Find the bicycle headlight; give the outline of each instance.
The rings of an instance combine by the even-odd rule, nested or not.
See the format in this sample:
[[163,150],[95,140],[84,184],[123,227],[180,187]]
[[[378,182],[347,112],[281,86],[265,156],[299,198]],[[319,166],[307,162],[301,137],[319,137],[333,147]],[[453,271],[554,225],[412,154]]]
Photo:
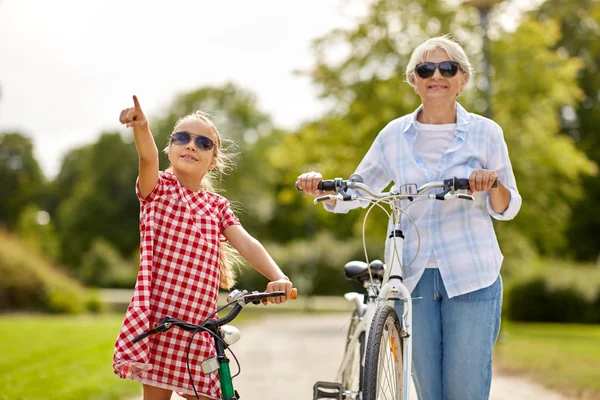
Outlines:
[[237,342],[241,337],[240,331],[235,327],[230,325],[223,325],[221,328],[223,339],[227,345],[231,345]]

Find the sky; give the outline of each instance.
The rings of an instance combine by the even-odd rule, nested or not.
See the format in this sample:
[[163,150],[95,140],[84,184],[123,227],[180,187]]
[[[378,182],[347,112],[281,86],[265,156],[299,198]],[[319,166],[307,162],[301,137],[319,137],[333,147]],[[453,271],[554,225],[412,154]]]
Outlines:
[[[47,177],[52,178],[58,173],[63,157],[70,149],[95,142],[102,131],[123,129],[118,122],[119,111],[131,105],[131,95],[136,94],[149,118],[160,115],[179,94],[209,85],[219,85],[231,81],[255,93],[259,109],[271,116],[277,127],[292,129],[324,112],[327,107],[317,99],[317,91],[308,78],[296,76],[293,71],[309,69],[315,61],[310,49],[311,41],[337,27],[354,26],[356,18],[365,13],[368,0],[211,0],[84,0],[0,0],[0,131],[18,131],[33,139],[35,156]],[[542,0],[512,0],[526,7]]]
[[94,142],[102,131],[122,129],[117,119],[122,108],[131,106],[131,95],[136,94],[149,117],[160,115],[178,94],[208,85],[219,85],[230,80],[256,94],[260,110],[270,115],[277,126],[290,129],[322,113],[324,105],[317,100],[316,89],[307,78],[298,77],[293,71],[313,66],[314,57],[310,49],[311,40],[328,32],[335,27],[348,26],[354,16],[360,14],[360,5],[341,7],[345,0],[307,0],[299,1],[265,0],[246,1],[242,0],[172,0],[114,0],[92,1],[68,0],[0,0],[0,131],[17,130],[33,139],[35,156],[47,177],[52,178],[59,170],[63,155],[72,148]]

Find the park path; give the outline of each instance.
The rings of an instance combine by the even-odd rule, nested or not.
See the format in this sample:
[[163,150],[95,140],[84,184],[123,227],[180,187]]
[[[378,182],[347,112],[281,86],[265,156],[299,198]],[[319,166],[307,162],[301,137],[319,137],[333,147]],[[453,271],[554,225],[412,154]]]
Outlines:
[[[232,347],[242,366],[242,373],[234,379],[234,384],[240,395],[241,400],[312,400],[312,386],[318,380],[333,380],[343,352],[345,334],[348,324],[348,315],[344,313],[333,313],[327,314],[317,313],[315,314],[269,314],[260,319],[244,324],[240,329],[242,336],[239,342]],[[494,375],[490,400],[572,400],[567,398],[521,378]],[[232,373],[237,371],[235,363],[231,363]],[[418,400],[413,388],[411,399]],[[173,395],[172,399],[182,400],[179,396]]]

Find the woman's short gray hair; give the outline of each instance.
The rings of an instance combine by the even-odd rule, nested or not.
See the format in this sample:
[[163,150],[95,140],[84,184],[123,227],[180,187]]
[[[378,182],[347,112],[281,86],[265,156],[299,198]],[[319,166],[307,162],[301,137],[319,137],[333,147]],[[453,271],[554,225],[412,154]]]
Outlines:
[[415,69],[416,65],[423,62],[428,53],[436,49],[440,49],[444,50],[452,61],[458,62],[463,72],[467,74],[467,83],[470,79],[473,72],[471,64],[463,48],[456,42],[450,39],[449,35],[442,36],[431,38],[427,40],[416,48],[413,52],[406,68],[406,78],[408,83],[414,87],[416,79]]

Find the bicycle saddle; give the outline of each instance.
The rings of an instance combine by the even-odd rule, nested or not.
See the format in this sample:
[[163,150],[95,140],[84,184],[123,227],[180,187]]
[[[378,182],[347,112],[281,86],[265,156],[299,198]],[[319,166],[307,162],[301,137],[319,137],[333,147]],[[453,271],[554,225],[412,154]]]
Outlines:
[[[365,280],[369,279],[369,272],[367,263],[360,261],[351,261],[346,263],[344,267],[344,271],[346,279],[351,280],[356,280],[360,282],[364,282]],[[370,264],[371,273],[374,279],[382,280],[384,273],[385,266],[382,261],[378,260],[372,260]]]

